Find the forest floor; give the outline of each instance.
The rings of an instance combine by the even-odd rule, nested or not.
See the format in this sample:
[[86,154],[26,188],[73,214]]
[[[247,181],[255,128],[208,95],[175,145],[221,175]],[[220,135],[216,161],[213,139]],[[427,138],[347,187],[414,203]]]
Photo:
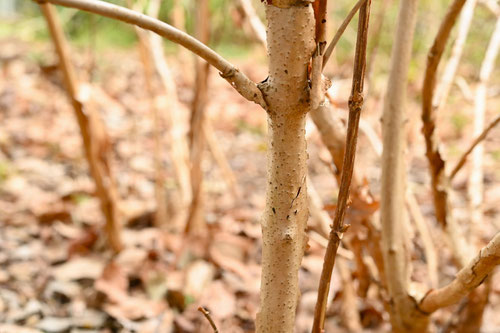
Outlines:
[[[103,221],[83,154],[79,131],[52,56],[36,59],[28,51],[35,46],[10,40],[0,42],[0,214],[0,333],[63,332],[211,332],[211,327],[197,308],[203,306],[210,310],[220,332],[253,332],[259,300],[261,236],[259,221],[265,205],[266,143],[266,114],[258,107],[242,99],[212,70],[207,114],[215,129],[218,143],[225,154],[237,179],[238,195],[234,195],[209,151],[204,154],[204,215],[209,228],[197,237],[185,237],[180,231],[183,226],[168,224],[161,230],[153,226],[154,198],[153,122],[150,99],[145,91],[143,70],[136,51],[100,54],[94,81],[101,90],[99,108],[112,140],[114,173],[118,184],[125,224],[122,235],[126,248],[116,257],[109,250],[102,231]],[[419,120],[409,122],[409,176],[411,185],[429,225],[438,232],[432,233],[439,255],[441,285],[451,280],[456,272],[434,220]],[[498,128],[486,139],[484,222],[478,226],[466,226],[480,233],[479,246],[489,239],[500,227],[500,132]],[[301,299],[297,317],[297,333],[309,332],[326,240],[311,230],[309,244],[300,274]],[[337,185],[330,169],[330,158],[312,123],[308,124],[308,140],[310,175],[329,212],[333,214]],[[365,330],[387,332],[389,320],[377,286],[374,282],[364,299],[357,298],[354,308]],[[357,162],[375,196],[379,193],[380,160],[371,145],[378,146],[361,132]],[[470,140],[468,123],[456,125],[449,114],[443,116],[441,134],[448,144],[447,156],[455,160]],[[341,275],[335,271],[325,332],[345,332]],[[188,113],[192,93],[192,72],[189,58],[182,63],[171,61],[182,109],[163,111]],[[500,287],[500,275],[495,274],[484,320],[484,332],[500,332]],[[465,224],[467,217],[466,187],[467,173],[464,169],[454,182],[457,218]],[[363,118],[380,137],[381,94],[373,93],[367,104]],[[413,280],[426,283],[421,242],[413,234],[415,246]],[[266,78],[266,67],[251,65],[250,60],[237,63],[241,70],[258,82]],[[173,168],[165,147],[163,159],[171,201],[175,201]],[[340,86],[338,112],[345,114],[349,80],[334,80],[334,85]],[[452,307],[435,314],[434,320],[443,325],[452,318],[458,307]],[[352,261],[343,260],[349,269],[348,279],[356,287],[357,282]],[[419,113],[419,104],[409,103],[411,117]],[[88,64],[76,56],[79,71],[84,72]]]

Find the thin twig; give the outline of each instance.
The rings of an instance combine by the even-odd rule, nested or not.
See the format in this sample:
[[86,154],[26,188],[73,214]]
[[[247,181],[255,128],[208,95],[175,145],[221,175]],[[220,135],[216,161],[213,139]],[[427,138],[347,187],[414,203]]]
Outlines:
[[367,0],[358,0],[358,1],[351,10],[342,23],[338,29],[335,35],[324,53],[322,67],[323,65],[323,70],[330,57],[336,45],[340,39],[350,22],[356,13],[360,8]]
[[199,311],[202,313],[209,322],[214,331],[214,333],[219,333],[219,332],[213,320],[210,315],[210,312],[206,309],[202,307],[199,307],[198,310]]
[[349,101],[349,115],[346,139],[346,149],[344,157],[338,200],[333,227],[330,233],[318,290],[318,296],[315,311],[312,333],[320,333],[323,329],[329,288],[337,250],[343,235],[347,228],[343,223],[345,215],[350,186],[352,177],[357,143],[358,129],[359,122],[363,101],[364,76],[366,65],[366,51],[370,8],[371,0],[367,0],[360,10],[353,75],[353,80],[350,100]]
[[425,313],[431,313],[440,308],[448,306],[456,303],[465,296],[472,290],[479,286],[495,267],[500,264],[500,233],[497,233],[489,243],[479,251],[475,258],[471,260],[468,264],[457,273],[455,278],[452,282],[445,286],[436,290],[432,290],[425,295],[418,305],[419,309]]
[[198,40],[182,31],[175,28],[168,24],[138,12],[119,6],[99,0],[44,0],[47,2],[67,7],[75,8],[125,22],[131,24],[139,26],[143,29],[152,31],[169,40],[186,48],[202,58],[221,72],[221,76],[229,82],[243,97],[260,105],[264,108],[267,108],[262,93],[258,88],[256,84],[220,55]]
[[472,143],[468,149],[466,150],[462,156],[459,161],[453,169],[449,176],[450,182],[460,170],[463,166],[467,160],[468,155],[470,154],[479,143],[485,139],[488,134],[496,125],[500,123],[500,115],[498,115],[483,131]]

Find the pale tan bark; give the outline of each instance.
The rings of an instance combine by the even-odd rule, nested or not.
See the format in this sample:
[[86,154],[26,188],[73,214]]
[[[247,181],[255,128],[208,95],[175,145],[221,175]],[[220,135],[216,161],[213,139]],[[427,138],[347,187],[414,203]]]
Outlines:
[[383,246],[385,271],[391,273],[386,276],[390,299],[390,313],[393,332],[425,332],[428,324],[427,318],[418,314],[415,310],[415,304],[412,298],[408,295],[409,273],[407,244],[405,244],[405,223],[407,218],[405,208],[405,191],[406,171],[404,159],[406,135],[405,123],[406,119],[405,104],[407,84],[407,78],[415,27],[418,1],[414,0],[403,0],[400,5],[396,34],[391,57],[391,64],[382,120],[383,146],[382,162],[381,201],[382,242]]
[[[481,68],[479,76],[479,83],[476,90],[474,113],[474,117],[473,136],[479,136],[484,130],[485,122],[487,85],[494,67],[495,63],[500,47],[500,18],[497,20],[496,27],[491,37]],[[472,153],[470,179],[469,177],[468,192],[470,201],[471,221],[477,225],[482,222],[483,218],[482,207],[484,187],[483,184],[483,167],[484,145],[480,142],[474,149]]]
[[[162,162],[162,122],[163,118],[160,112],[159,107],[156,102],[156,94],[153,89],[152,84],[154,77],[153,65],[151,55],[151,51],[150,32],[134,27],[139,41],[139,51],[144,70],[145,78],[145,86],[150,99],[150,105],[153,122],[154,150],[153,150],[155,181],[155,188],[156,210],[154,218],[154,222],[157,227],[161,228],[165,225],[168,216],[167,209],[167,199],[165,185],[165,177]],[[149,16],[156,17],[159,9],[159,0],[151,1],[148,12]],[[127,6],[133,8],[132,1],[127,1]]]
[[457,37],[453,46],[450,57],[446,66],[440,82],[436,89],[433,104],[433,108],[435,108],[435,112],[438,113],[442,110],[447,101],[448,96],[455,76],[456,71],[460,62],[466,40],[473,16],[477,0],[468,0],[463,7],[458,26]]
[[[345,138],[346,132],[345,128],[338,117],[337,112],[331,108],[328,104],[324,103],[317,108],[311,110],[310,115],[320,134],[322,141],[328,150],[336,167],[336,172],[335,176],[339,185],[340,183],[341,169],[345,151]],[[358,183],[355,172],[353,183],[356,187]]]
[[306,230],[308,213],[306,181],[307,161],[305,134],[305,117],[309,108],[307,88],[307,68],[314,49],[314,19],[311,5],[294,5],[294,1],[273,1],[272,5],[266,4],[266,13],[268,24],[267,37],[270,62],[268,79],[260,86],[268,105],[269,148],[268,153],[268,178],[266,200],[266,208],[262,221],[263,244],[260,312],[257,316],[257,332],[289,333],[294,331],[295,312],[300,293],[298,286],[298,272],[307,241]]
[[80,89],[73,67],[70,60],[69,49],[54,8],[51,4],[45,3],[40,5],[47,22],[59,59],[59,65],[62,71],[65,87],[74,109],[82,137],[85,155],[89,166],[90,172],[96,187],[96,193],[100,201],[101,208],[106,221],[105,230],[111,247],[113,251],[118,252],[122,249],[121,234],[121,224],[118,203],[118,195],[115,183],[110,167],[109,155],[110,149],[110,144],[104,124],[96,110],[93,108],[86,108],[84,107]]
[[477,256],[467,265],[458,272],[455,279],[446,286],[436,290],[430,290],[420,302],[418,306],[420,310],[426,313],[431,313],[440,308],[454,304],[457,302],[482,283],[484,280],[500,262],[500,233],[497,233],[493,239],[484,247],[480,250]]
[[239,6],[244,14],[249,26],[255,37],[267,50],[266,33],[266,28],[260,19],[257,15],[254,8],[251,3],[251,0],[238,0]]
[[187,141],[187,123],[182,115],[183,112],[187,113],[187,111],[178,100],[177,91],[173,76],[168,65],[163,52],[161,37],[150,33],[150,39],[152,55],[156,70],[158,73],[165,91],[166,98],[170,107],[166,114],[168,125],[167,135],[170,143],[169,148],[180,194],[181,208],[179,214],[182,215],[189,204],[192,196],[191,191],[191,185],[189,169],[189,149]]
[[[189,207],[189,211],[185,231],[188,233],[204,233],[206,225],[204,217],[203,200],[203,172],[202,165],[206,142],[204,133],[206,106],[208,102],[208,92],[209,64],[197,58],[195,60],[195,68],[194,95],[191,107],[191,113],[189,137],[190,145],[190,171],[192,200]],[[200,0],[195,9],[196,18],[195,25],[195,35],[203,44],[208,44],[210,39],[209,6],[208,0]]]
[[433,288],[437,288],[439,283],[438,264],[437,252],[436,251],[433,240],[430,233],[430,227],[424,217],[421,211],[417,201],[411,190],[408,190],[406,196],[406,203],[409,209],[411,215],[414,221],[415,225],[422,240],[426,259],[428,278],[429,276],[430,286]]
[[485,281],[458,304],[456,309],[449,320],[449,322],[442,328],[442,333],[459,333],[463,332],[472,333],[480,333],[482,325],[484,311],[489,302],[489,294],[491,290],[491,276],[488,276]]

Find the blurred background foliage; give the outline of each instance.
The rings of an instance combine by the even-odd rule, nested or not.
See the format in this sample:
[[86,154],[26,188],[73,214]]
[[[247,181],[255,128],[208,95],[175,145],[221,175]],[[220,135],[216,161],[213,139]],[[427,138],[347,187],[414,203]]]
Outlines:
[[[132,27],[123,23],[71,9],[58,7],[58,10],[66,32],[75,47],[100,51],[119,48],[126,49],[134,47],[137,39]],[[241,20],[236,9],[236,0],[211,0],[211,46],[226,57],[243,59],[250,58],[264,64],[266,60],[265,54],[260,45],[241,29]],[[369,56],[376,53],[376,60],[371,73],[375,93],[383,91],[389,66],[390,53],[399,1],[395,0],[373,0],[371,24],[372,34],[369,44]],[[36,3],[28,0],[1,0],[0,11],[0,38],[15,36],[29,42],[48,42],[48,33]],[[410,82],[420,86],[426,55],[450,1],[444,0],[421,0],[419,6],[419,17],[417,23],[412,64],[410,71]],[[494,28],[496,18],[486,7],[477,5],[458,74],[469,80],[476,81],[481,63],[491,34]],[[340,41],[334,56],[335,60],[330,63],[327,74],[339,77],[348,77],[350,72],[357,23],[355,18]],[[329,24],[328,35],[331,37],[350,9],[355,1],[351,0],[329,0]],[[185,18],[186,32],[193,34],[193,15],[197,0],[182,0]],[[162,1],[159,18],[169,24],[172,20],[173,1]],[[265,20],[264,9],[259,0],[252,0],[260,17]],[[177,47],[166,40],[165,47],[170,55],[176,54]],[[383,24],[378,38],[374,38],[376,25],[383,17]],[[454,34],[448,44],[445,56],[449,56]],[[124,0],[108,0],[119,5],[126,5]],[[455,120],[458,127],[463,121]]]

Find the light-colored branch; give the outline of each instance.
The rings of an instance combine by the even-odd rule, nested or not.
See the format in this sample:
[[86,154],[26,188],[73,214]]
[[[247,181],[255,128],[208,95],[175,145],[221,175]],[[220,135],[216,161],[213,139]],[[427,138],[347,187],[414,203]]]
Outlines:
[[322,65],[324,68],[330,57],[334,49],[347,27],[356,13],[360,8],[367,0],[358,0],[358,1],[351,10],[346,17],[342,23],[339,27],[328,47],[324,53]]
[[436,89],[433,104],[434,112],[439,113],[443,108],[446,103],[455,75],[457,69],[460,61],[468,33],[472,20],[477,0],[468,0],[463,8],[458,25],[457,37],[453,46],[449,60],[445,68],[444,73],[440,82]]
[[[497,20],[495,29],[490,39],[483,62],[482,63],[479,76],[479,83],[476,90],[474,113],[474,117],[473,136],[479,136],[484,133],[485,117],[486,113],[487,89],[489,79],[494,68],[496,59],[500,48],[500,16]],[[480,141],[476,146],[472,153],[471,168],[468,187],[468,192],[470,201],[471,219],[473,223],[477,224],[481,222],[483,216],[481,207],[483,200],[483,194],[484,190],[483,181],[483,166],[484,146]]]
[[364,76],[366,65],[366,51],[371,0],[367,0],[360,10],[356,48],[354,63],[352,87],[349,103],[349,115],[346,139],[346,147],[343,164],[338,199],[333,226],[330,233],[318,290],[318,298],[316,303],[312,333],[321,333],[324,327],[324,323],[326,311],[326,306],[332,273],[335,261],[336,252],[344,233],[347,228],[343,223],[345,216],[347,203],[353,172],[357,141],[359,121],[363,103],[363,98]]
[[466,162],[468,156],[480,142],[484,140],[488,134],[494,127],[500,123],[500,115],[498,115],[483,131],[471,144],[468,149],[464,152],[462,156],[459,160],[456,165],[453,169],[449,176],[450,180],[451,181],[460,170]]
[[266,29],[264,25],[260,19],[257,15],[253,6],[252,5],[250,0],[238,0],[239,7],[240,7],[253,33],[258,41],[263,45],[266,50],[267,48],[266,33]]
[[450,243],[455,261],[460,268],[468,262],[469,256],[468,245],[456,221],[453,217],[449,195],[449,180],[446,176],[445,171],[445,163],[439,150],[439,142],[436,130],[436,114],[432,105],[435,90],[437,71],[438,66],[441,59],[448,39],[455,22],[466,0],[455,0],[450,6],[441,24],[433,44],[428,53],[427,63],[422,91],[422,111],[423,131],[426,147],[426,156],[428,160],[430,173],[436,219],[444,229]]
[[171,72],[164,55],[162,45],[162,40],[158,35],[150,34],[150,39],[152,55],[156,70],[158,72],[160,79],[165,91],[167,101],[170,107],[166,114],[169,128],[167,133],[170,143],[169,148],[180,192],[182,207],[184,211],[191,200],[192,195],[191,190],[191,184],[189,170],[189,149],[186,136],[187,126],[186,122],[181,115],[181,112],[188,112],[179,101],[177,94],[177,89]]
[[[153,66],[151,54],[151,40],[149,37],[151,33],[143,30],[135,25],[135,31],[139,41],[139,51],[144,71],[145,87],[150,99],[150,106],[152,114],[154,143],[153,158],[154,156],[155,186],[156,209],[154,221],[157,228],[163,228],[168,218],[167,207],[167,198],[165,190],[165,177],[162,162],[162,131],[161,127],[162,121],[162,116],[160,112],[159,107],[155,101],[156,97],[152,84],[154,76]],[[148,15],[156,18],[159,10],[159,0],[155,0],[150,3]],[[133,8],[133,4],[130,0],[126,2],[129,8]],[[136,2],[135,6],[142,5],[140,2]]]
[[266,109],[266,104],[261,93],[256,84],[220,55],[193,37],[161,21],[129,9],[99,0],[44,0],[47,2],[67,7],[75,8],[132,24],[154,32],[165,38],[186,48],[202,58],[221,72],[221,76],[229,82],[243,97],[260,105]]
[[427,273],[429,278],[430,284],[432,288],[437,288],[439,283],[438,264],[438,259],[436,249],[433,242],[429,226],[424,217],[413,193],[409,188],[406,195],[406,203],[409,209],[410,214],[415,224],[423,244],[427,266]]
[[385,269],[388,273],[386,277],[390,300],[390,315],[393,332],[425,332],[428,321],[424,318],[413,318],[413,305],[408,295],[409,273],[409,252],[407,248],[405,226],[407,222],[407,216],[404,203],[405,198],[406,168],[404,157],[406,146],[406,134],[405,123],[407,118],[405,105],[409,66],[417,13],[417,0],[403,0],[400,5],[394,45],[392,49],[390,70],[383,111],[382,124],[383,144],[381,190],[381,202],[382,244]]
[[483,282],[495,267],[500,264],[500,233],[497,233],[493,239],[484,247],[480,250],[477,256],[466,266],[458,272],[455,279],[449,284],[439,289],[430,291],[420,302],[418,307],[422,311],[429,314],[441,308],[454,304]]

